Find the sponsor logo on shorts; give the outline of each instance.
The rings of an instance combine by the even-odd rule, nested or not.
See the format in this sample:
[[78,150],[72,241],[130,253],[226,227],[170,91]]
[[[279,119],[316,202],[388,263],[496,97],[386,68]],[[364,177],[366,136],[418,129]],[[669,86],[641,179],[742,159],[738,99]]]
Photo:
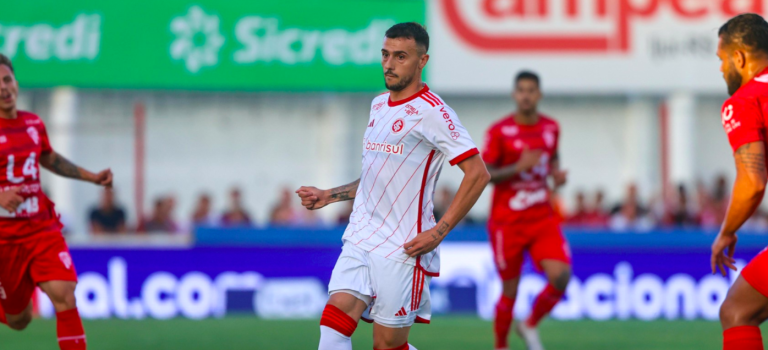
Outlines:
[[7,137],[4,135],[0,135],[0,143],[6,143],[7,141]]
[[69,253],[65,251],[58,253],[59,258],[66,268],[66,269],[70,269],[72,265],[72,261],[71,257]]
[[398,155],[402,155],[404,150],[404,144],[395,145],[389,144],[385,142],[384,143],[372,142],[368,141],[365,145],[365,150],[384,153],[394,154]]
[[1,283],[0,284],[0,299],[4,300],[7,299],[7,295],[6,292]]
[[395,315],[395,317],[403,317],[407,316],[407,313],[403,306]]

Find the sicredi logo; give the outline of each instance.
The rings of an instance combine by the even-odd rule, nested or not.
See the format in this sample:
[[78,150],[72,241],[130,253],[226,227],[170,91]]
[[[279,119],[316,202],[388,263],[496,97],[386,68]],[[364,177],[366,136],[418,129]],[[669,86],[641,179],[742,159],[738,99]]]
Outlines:
[[[380,57],[380,45],[384,32],[396,22],[386,19],[372,19],[365,27],[358,29],[331,27],[326,29],[306,28],[284,25],[281,17],[250,14],[237,19],[233,27],[224,27],[222,16],[194,4],[185,13],[171,19],[170,30],[176,36],[170,46],[170,54],[172,59],[184,62],[187,71],[194,74],[206,67],[216,67],[224,58],[221,53],[227,40],[234,40],[237,49],[232,53],[225,53],[235,64],[242,65],[279,63],[285,65],[310,64],[318,60],[334,67],[348,64],[359,65],[378,64]],[[227,35],[233,32],[233,38]]]
[[32,61],[44,61],[55,59],[62,61],[87,60],[93,60],[99,55],[101,36],[101,14],[78,14],[72,22],[62,24],[58,27],[49,23],[33,23],[28,25],[0,23],[0,51],[12,59],[18,55],[23,47],[23,53]]
[[763,13],[764,7],[762,0],[477,0],[473,1],[441,0],[443,15],[454,32],[466,44],[476,49],[487,51],[518,52],[580,52],[589,53],[612,52],[627,52],[631,50],[632,37],[637,23],[651,21],[669,13],[678,20],[687,22],[708,20],[715,16],[724,19],[746,12]]

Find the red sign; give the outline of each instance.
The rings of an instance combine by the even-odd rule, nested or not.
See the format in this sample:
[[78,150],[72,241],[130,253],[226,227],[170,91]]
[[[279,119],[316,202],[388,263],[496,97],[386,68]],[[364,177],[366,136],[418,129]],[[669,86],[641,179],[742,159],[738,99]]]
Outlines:
[[[682,21],[702,20],[714,16],[726,19],[745,12],[763,13],[764,7],[762,0],[482,0],[473,2],[484,23],[490,25],[523,20],[547,23],[559,18],[575,20],[587,18],[596,18],[600,23],[609,23],[611,28],[603,33],[587,32],[579,33],[578,27],[561,33],[548,32],[519,34],[519,32],[499,33],[490,33],[474,24],[467,17],[462,5],[469,3],[461,0],[442,0],[442,7],[448,23],[459,37],[468,45],[476,49],[486,51],[519,52],[548,52],[552,53],[569,52],[597,53],[604,52],[630,52],[632,39],[633,28],[637,21],[654,19],[662,11],[667,10]],[[556,9],[564,13],[555,13]]]

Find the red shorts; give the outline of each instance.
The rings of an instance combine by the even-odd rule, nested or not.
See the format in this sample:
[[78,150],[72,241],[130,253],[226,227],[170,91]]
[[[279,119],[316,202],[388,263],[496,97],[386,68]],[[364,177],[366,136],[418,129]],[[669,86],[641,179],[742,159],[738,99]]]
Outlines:
[[745,266],[741,272],[741,276],[754,288],[759,292],[768,298],[768,247],[754,258],[750,263]]
[[69,281],[77,281],[77,275],[66,242],[59,232],[33,236],[22,240],[6,242],[0,242],[0,304],[5,313],[14,315],[22,313],[30,303],[33,292],[39,283],[56,280]]
[[502,280],[510,280],[520,276],[524,259],[523,252],[528,251],[537,269],[541,270],[540,261],[545,260],[555,260],[571,264],[570,248],[562,234],[558,220],[553,217],[530,223],[509,225],[489,223],[489,233],[495,261]]

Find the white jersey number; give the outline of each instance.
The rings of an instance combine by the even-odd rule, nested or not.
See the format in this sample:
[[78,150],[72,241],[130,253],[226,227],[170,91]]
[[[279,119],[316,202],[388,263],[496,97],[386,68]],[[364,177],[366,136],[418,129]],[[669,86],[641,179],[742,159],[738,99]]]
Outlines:
[[[24,182],[25,177],[29,176],[34,180],[36,180],[38,176],[38,170],[36,164],[36,153],[32,152],[26,160],[22,168],[22,177],[17,177],[14,172],[15,164],[15,159],[14,155],[8,155],[7,172],[7,179],[10,183],[17,184]],[[18,206],[15,213],[9,213],[4,210],[1,210],[0,216],[9,216],[14,217],[18,215],[21,216],[29,216],[39,212],[39,200],[37,196],[33,196],[28,198]]]

